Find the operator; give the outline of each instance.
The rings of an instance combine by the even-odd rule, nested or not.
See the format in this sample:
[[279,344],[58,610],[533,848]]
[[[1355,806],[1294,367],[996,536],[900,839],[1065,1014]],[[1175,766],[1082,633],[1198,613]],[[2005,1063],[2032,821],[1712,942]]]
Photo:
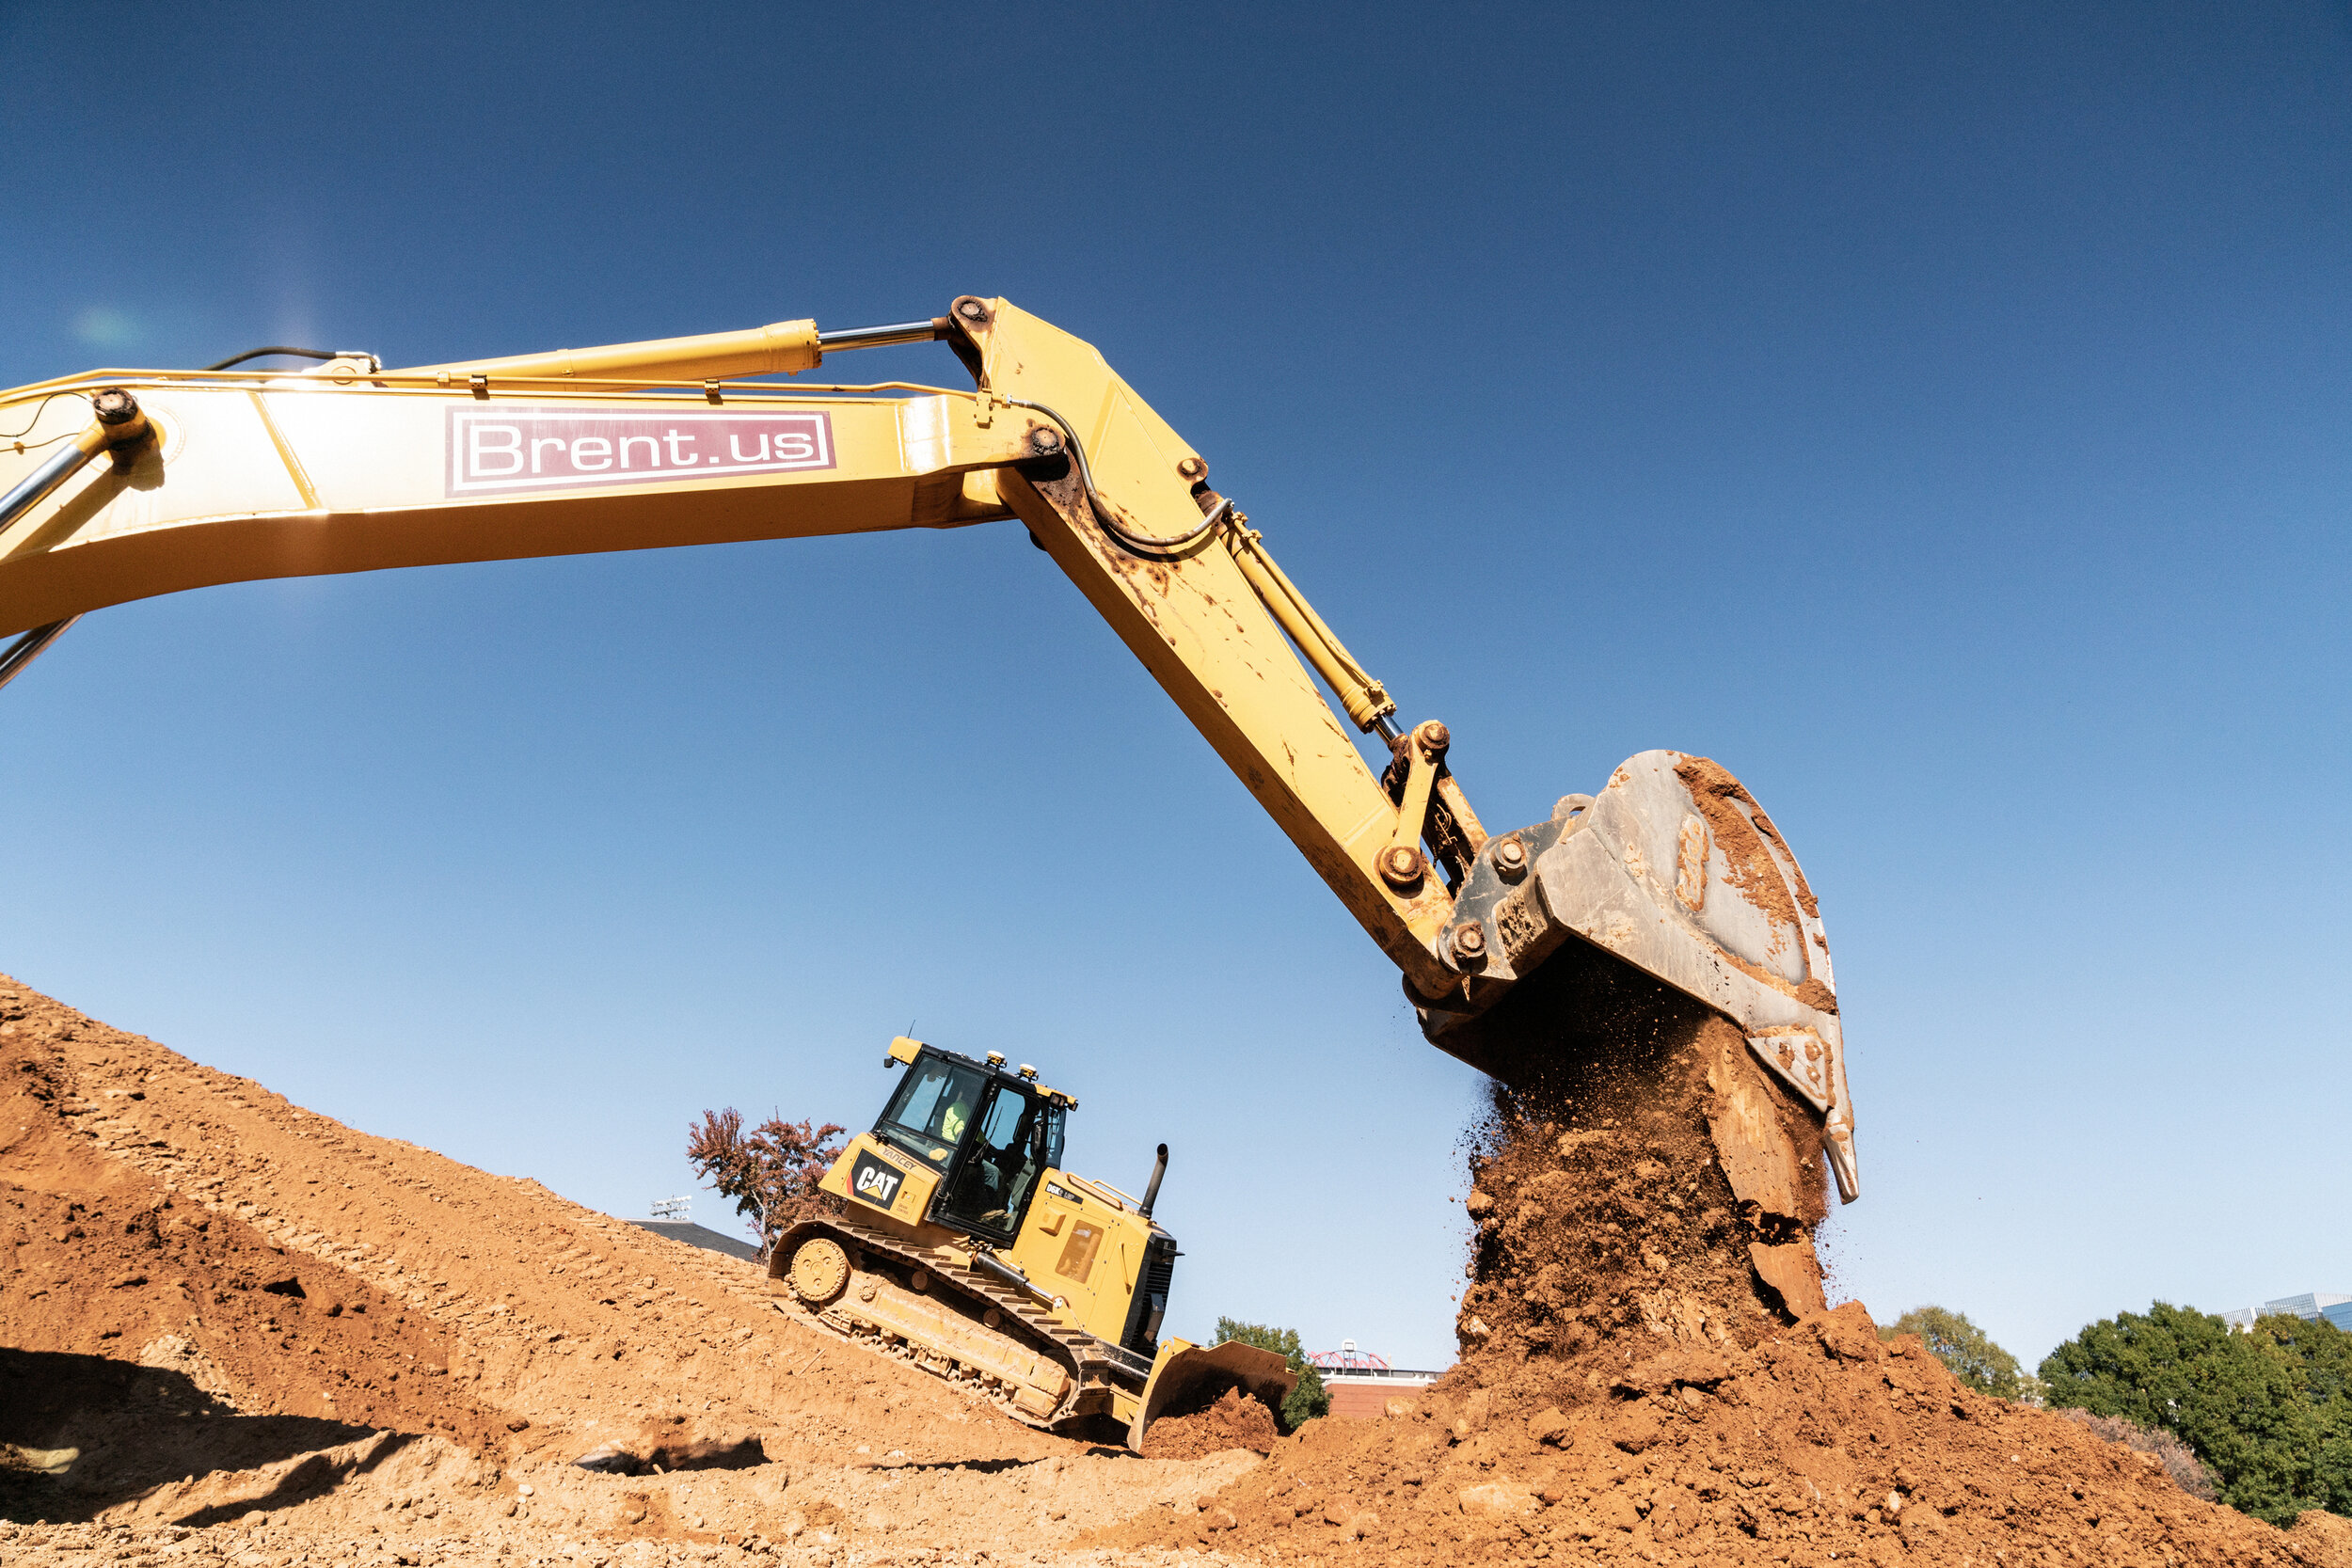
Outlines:
[[942,1139],[951,1144],[958,1142],[968,1121],[968,1109],[961,1101],[951,1101],[942,1115],[940,1126]]

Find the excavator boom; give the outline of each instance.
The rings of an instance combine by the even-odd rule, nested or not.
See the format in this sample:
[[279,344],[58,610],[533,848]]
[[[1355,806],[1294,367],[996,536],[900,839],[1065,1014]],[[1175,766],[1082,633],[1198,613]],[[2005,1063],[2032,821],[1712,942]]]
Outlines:
[[[387,372],[366,354],[339,355],[318,369],[100,372],[0,393],[0,417],[24,433],[0,461],[0,634],[24,634],[0,658],[3,684],[82,613],[140,597],[240,580],[474,561],[1018,520],[1089,598],[1394,963],[1433,1042],[1505,1079],[1534,1070],[1482,1022],[1503,996],[1568,942],[1651,976],[1740,1022],[1760,1062],[1823,1115],[1827,1155],[1847,1197],[1855,1190],[1840,1040],[1825,939],[1797,864],[1744,788],[1707,760],[1654,752],[1625,764],[1592,803],[1568,796],[1547,823],[1489,838],[1447,764],[1452,736],[1435,720],[1400,730],[1393,704],[1283,573],[1245,515],[1208,484],[1208,464],[1084,342],[1005,301],[964,295],[935,320],[832,333],[803,320],[730,333]],[[930,339],[946,342],[977,386],[792,385],[743,378],[815,371],[828,353]],[[1376,735],[1389,755],[1375,769],[1356,735]]]

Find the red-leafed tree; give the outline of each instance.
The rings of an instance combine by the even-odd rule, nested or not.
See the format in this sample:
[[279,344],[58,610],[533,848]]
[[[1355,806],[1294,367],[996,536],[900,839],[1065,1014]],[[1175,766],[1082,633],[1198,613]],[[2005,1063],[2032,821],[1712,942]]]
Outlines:
[[839,1153],[844,1128],[836,1124],[787,1123],[776,1114],[746,1134],[741,1113],[731,1107],[717,1112],[706,1111],[700,1125],[690,1125],[687,1154],[698,1176],[735,1202],[766,1259],[783,1232],[829,1201],[817,1185]]

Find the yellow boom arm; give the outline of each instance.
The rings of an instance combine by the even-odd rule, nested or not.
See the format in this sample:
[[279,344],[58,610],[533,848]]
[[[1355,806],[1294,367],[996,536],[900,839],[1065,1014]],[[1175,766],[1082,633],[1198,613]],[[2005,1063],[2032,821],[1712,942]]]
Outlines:
[[[1275,564],[1248,521],[1205,486],[1206,463],[1082,341],[1002,301],[965,297],[935,323],[823,336],[806,320],[732,333],[390,372],[351,356],[311,372],[98,372],[7,393],[0,420],[26,434],[0,452],[0,484],[25,490],[68,451],[114,453],[30,498],[0,531],[0,634],[55,627],[86,611],[138,597],[240,580],[487,560],[975,523],[1016,515],[1123,639],[1419,990],[1435,995],[1454,981],[1433,950],[1453,904],[1421,848],[1437,792],[1438,843],[1457,879],[1482,835],[1442,765],[1441,725],[1412,740],[1403,815],[1284,640],[1305,652],[1360,729],[1392,736],[1391,705]],[[727,378],[815,369],[826,348],[945,337],[976,373],[977,391],[906,386],[785,388]],[[128,393],[148,428],[127,438],[92,421],[92,400],[107,388]]]
[[[1446,1050],[1502,1077],[1583,1050],[1663,985],[1740,1022],[1758,1060],[1822,1117],[1825,1149],[1847,1197],[1855,1187],[1839,1023],[1819,906],[1776,830],[1738,781],[1708,760],[1660,750],[1628,760],[1597,797],[1564,796],[1549,820],[1488,839],[1447,768],[1448,732],[1433,720],[1399,734],[1392,704],[1282,573],[1243,515],[1207,484],[1207,464],[1085,343],[1003,301],[963,296],[935,321],[827,334],[804,320],[730,333],[389,372],[366,355],[342,355],[313,372],[105,372],[0,393],[0,634],[25,634],[0,657],[1,686],[80,613],[130,599],[232,581],[427,564],[973,523],[1016,515],[1136,654],[1404,974],[1428,1037]],[[938,339],[956,350],[977,388],[795,386],[734,379],[814,370],[829,351]],[[1390,743],[1391,764],[1376,776],[1313,679],[1327,685],[1349,723]],[[1514,1014],[1497,1004],[1540,969],[1549,977]]]

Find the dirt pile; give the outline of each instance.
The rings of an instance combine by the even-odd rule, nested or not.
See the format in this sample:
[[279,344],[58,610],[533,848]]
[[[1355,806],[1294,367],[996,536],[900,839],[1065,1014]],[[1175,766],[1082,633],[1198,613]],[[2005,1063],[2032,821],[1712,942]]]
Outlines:
[[[1247,1452],[1156,1464],[1031,1432],[927,1376],[809,1331],[774,1309],[757,1266],[691,1248],[562,1200],[532,1181],[491,1177],[407,1144],[360,1133],[0,978],[0,1560],[40,1563],[67,1549],[121,1554],[176,1534],[186,1552],[282,1553],[454,1561],[566,1548],[686,1554],[751,1549],[814,1564],[849,1550],[1047,1549],[1136,1511],[1184,1509],[1256,1461]],[[626,1465],[585,1470],[573,1462],[601,1449],[629,1455]]]
[[1457,1326],[1464,1357],[1453,1373],[1390,1419],[1312,1422],[1196,1516],[1141,1516],[1091,1538],[1108,1546],[1186,1545],[1281,1563],[1343,1555],[1413,1565],[1483,1560],[1806,1565],[1851,1560],[1990,1568],[2030,1562],[2352,1565],[2352,1522],[2314,1514],[2286,1532],[2185,1494],[2155,1458],[2103,1440],[2083,1426],[1967,1391],[1912,1337],[1883,1345],[1860,1304],[1823,1308],[1809,1233],[1822,1216],[1824,1171],[1772,1131],[1804,1126],[1730,1027],[1702,1016],[1669,1021],[1622,1053],[1563,1052],[1549,1081],[1498,1095],[1470,1160],[1476,1237]]
[[2184,1492],[2209,1501],[2218,1497],[2219,1487],[2216,1474],[2198,1458],[2191,1447],[2169,1432],[2143,1427],[2123,1418],[2098,1416],[2078,1408],[2059,1408],[2052,1414],[2083,1426],[2104,1439],[2153,1457]]
[[1859,1304],[1810,1317],[1745,1349],[1661,1348],[1622,1364],[1599,1389],[1576,1377],[1486,1382],[1460,1375],[1421,1399],[1409,1415],[1375,1422],[1313,1422],[1216,1498],[1217,1509],[1185,1520],[1144,1519],[1101,1533],[1102,1544],[1213,1546],[1239,1557],[1287,1562],[1359,1552],[1396,1564],[1549,1560],[1677,1564],[1811,1564],[1848,1560],[1986,1567],[2021,1562],[2225,1565],[2352,1564],[2352,1522],[2315,1513],[2286,1532],[2182,1492],[2154,1458],[2100,1439],[2082,1426],[1966,1391],[1912,1338],[1883,1346]]
[[1263,1454],[1271,1451],[1280,1435],[1272,1413],[1264,1403],[1235,1389],[1229,1389],[1209,1409],[1195,1415],[1163,1418],[1152,1424],[1147,1434],[1142,1453],[1152,1459],[1195,1459],[1228,1450],[1243,1449]]

